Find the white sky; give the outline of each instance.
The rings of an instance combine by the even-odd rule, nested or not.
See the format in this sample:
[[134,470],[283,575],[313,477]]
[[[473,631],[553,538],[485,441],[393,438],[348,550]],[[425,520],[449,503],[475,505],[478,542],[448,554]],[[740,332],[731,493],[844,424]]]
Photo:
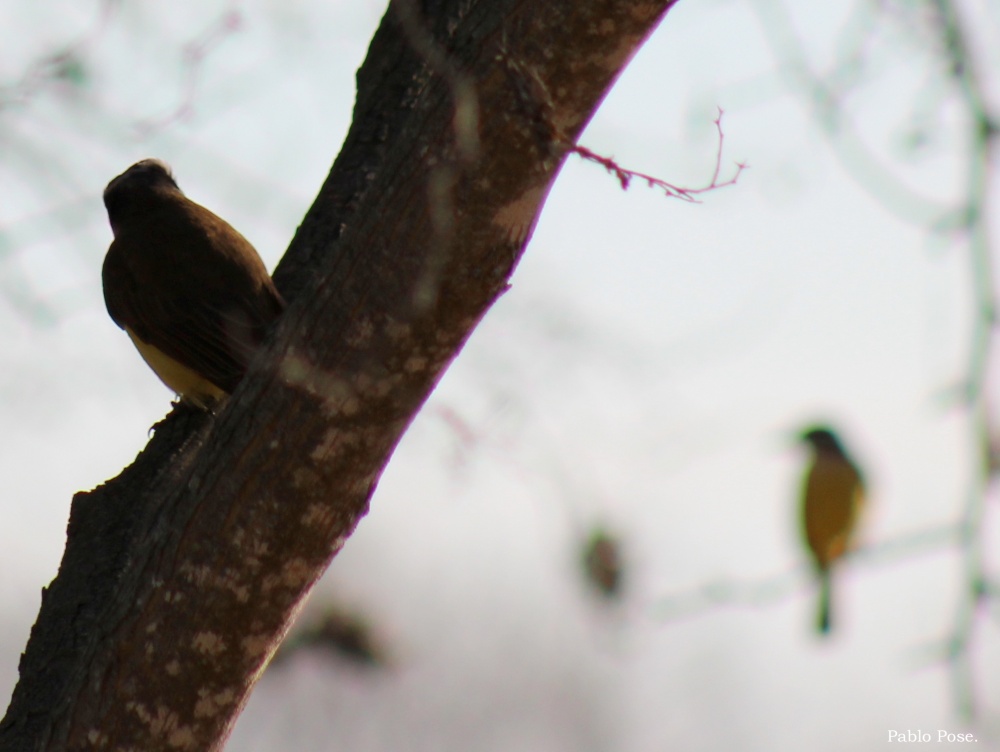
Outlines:
[[[981,721],[972,727],[955,716],[948,668],[925,653],[949,635],[964,579],[958,552],[943,546],[885,562],[861,559],[840,573],[836,635],[825,644],[813,637],[814,593],[804,588],[756,607],[720,606],[675,622],[658,618],[664,601],[715,581],[793,578],[804,560],[796,536],[796,494],[802,457],[790,438],[815,418],[835,422],[871,479],[873,499],[864,541],[875,544],[959,519],[971,483],[968,416],[945,399],[967,369],[973,306],[967,250],[929,236],[927,206],[908,202],[904,222],[856,181],[777,62],[761,26],[773,3],[681,1],[623,76],[581,140],[589,148],[677,184],[701,185],[714,167],[716,106],[725,109],[724,173],[738,159],[751,165],[738,184],[687,205],[636,185],[626,193],[599,166],[568,160],[510,290],[490,313],[404,440],[377,490],[371,510],[312,598],[313,611],[334,596],[371,616],[396,655],[391,671],[366,673],[329,657],[299,655],[264,675],[228,747],[232,750],[404,749],[413,750],[882,750],[890,730],[975,732],[981,750],[999,746],[996,624],[982,614],[973,651]],[[328,169],[350,122],[354,74],[384,7],[374,3],[269,3],[258,0],[237,5],[243,25],[207,55],[190,116],[140,139],[132,125],[167,113],[183,95],[182,48],[230,7],[221,3],[127,4],[83,50],[92,78],[82,90],[49,88],[22,105],[0,110],[0,278],[5,296],[31,290],[53,311],[50,322],[9,302],[0,308],[0,686],[10,689],[42,588],[57,571],[71,495],[117,474],[145,444],[147,428],[168,410],[170,397],[104,312],[99,269],[110,235],[100,198],[105,183],[138,158],[157,155],[173,165],[182,189],[238,226],[273,267]],[[843,103],[859,134],[902,183],[940,208],[961,195],[960,113],[952,100],[932,110],[938,121],[926,153],[914,157],[900,147],[919,98],[934,90],[929,51],[889,24],[868,47],[861,87]],[[60,3],[63,13],[12,0],[2,6],[0,81],[15,81],[31,59],[92,29],[94,4]],[[599,521],[621,533],[630,569],[627,602],[610,614],[585,593],[575,564],[581,535]],[[816,70],[828,69],[848,13],[837,3],[813,4],[793,22]],[[987,3],[966,3],[987,71],[996,70],[1000,19]],[[477,440],[463,443],[442,416],[459,414]]]

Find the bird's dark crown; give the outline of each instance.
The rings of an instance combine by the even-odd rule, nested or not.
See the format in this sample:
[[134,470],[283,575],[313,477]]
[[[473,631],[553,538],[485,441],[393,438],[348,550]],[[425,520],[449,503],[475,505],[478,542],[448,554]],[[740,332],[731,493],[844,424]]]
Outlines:
[[110,181],[103,193],[103,198],[113,230],[121,220],[164,195],[176,195],[181,193],[168,164],[158,159],[144,159],[134,164],[121,174]]
[[125,171],[110,181],[104,192],[105,201],[124,191],[168,186],[174,189],[179,189],[169,166],[163,161],[151,158],[142,160],[134,164]]
[[800,436],[801,440],[811,445],[818,451],[831,451],[843,454],[844,450],[840,440],[836,433],[828,427],[824,426],[815,426],[803,431]]

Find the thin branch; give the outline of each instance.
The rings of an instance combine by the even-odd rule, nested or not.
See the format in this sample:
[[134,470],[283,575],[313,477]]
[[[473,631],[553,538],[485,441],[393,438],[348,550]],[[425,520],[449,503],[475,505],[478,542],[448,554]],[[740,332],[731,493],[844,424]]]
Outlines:
[[241,29],[243,21],[241,13],[233,7],[222,14],[196,37],[184,44],[181,50],[181,60],[183,75],[183,82],[180,96],[175,106],[162,115],[145,118],[136,122],[134,127],[139,138],[147,138],[177,122],[190,117],[193,112],[206,62],[210,54],[228,38],[236,33]]
[[77,39],[59,50],[45,55],[30,64],[17,80],[11,84],[0,85],[0,110],[17,105],[23,106],[46,90],[46,85],[53,82],[66,81],[79,84],[86,72],[82,62],[88,50],[98,43],[106,30],[117,4],[115,0],[102,0],[98,17],[91,28]]
[[[704,583],[688,591],[661,597],[650,606],[651,619],[666,622],[703,615],[721,606],[731,606],[760,608],[784,601],[792,595],[814,585],[811,565],[804,563],[790,570],[751,580],[723,578]],[[938,525],[857,549],[851,553],[845,563],[855,563],[864,567],[881,566],[912,558],[930,551],[946,549],[960,544],[963,539],[961,526],[952,525]]]
[[708,192],[735,185],[743,171],[749,167],[746,162],[735,162],[736,170],[732,177],[720,183],[719,178],[722,166],[724,135],[721,123],[724,112],[720,106],[717,117],[713,122],[719,135],[714,170],[710,182],[701,188],[689,188],[676,185],[656,177],[620,166],[613,158],[602,156],[583,146],[575,144],[569,144],[570,151],[587,160],[601,165],[610,173],[616,176],[623,190],[627,190],[634,179],[644,182],[651,188],[659,188],[667,197],[675,198],[694,203],[700,203],[698,196]]
[[852,178],[890,212],[908,222],[926,223],[929,216],[935,224],[954,210],[940,201],[917,192],[900,180],[881,162],[859,134],[847,111],[842,83],[833,77],[832,82],[812,70],[806,48],[797,36],[787,6],[780,0],[756,0],[753,4],[758,12],[765,38],[771,45],[780,64],[781,73],[788,79],[792,87],[804,93],[806,101],[810,104],[815,121],[826,133],[841,163]]

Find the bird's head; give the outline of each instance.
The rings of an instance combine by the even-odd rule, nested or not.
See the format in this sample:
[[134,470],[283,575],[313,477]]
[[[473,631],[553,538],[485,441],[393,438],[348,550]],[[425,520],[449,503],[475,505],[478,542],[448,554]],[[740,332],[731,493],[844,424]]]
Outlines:
[[808,444],[817,452],[831,452],[843,454],[844,450],[840,440],[836,433],[830,428],[826,426],[814,426],[804,430],[799,436],[801,441]]
[[116,233],[122,222],[127,220],[129,216],[141,211],[164,196],[182,195],[169,166],[163,161],[156,159],[144,159],[134,164],[121,174],[110,181],[103,193],[103,199],[113,231]]

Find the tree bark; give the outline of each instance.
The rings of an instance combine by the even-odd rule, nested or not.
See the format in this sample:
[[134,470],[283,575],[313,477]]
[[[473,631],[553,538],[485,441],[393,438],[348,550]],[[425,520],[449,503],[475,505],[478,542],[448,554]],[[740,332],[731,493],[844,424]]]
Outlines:
[[290,305],[264,350],[220,413],[212,417],[180,407],[159,424],[145,451],[120,476],[73,499],[66,549],[57,579],[43,592],[42,607],[20,666],[20,679],[0,729],[0,750],[220,750],[252,687],[311,589],[365,512],[375,485],[401,435],[484,314],[505,290],[564,157],[616,77],[674,0],[551,0],[547,2],[444,0],[392,2],[360,71],[354,121],[342,151],[274,276]]

